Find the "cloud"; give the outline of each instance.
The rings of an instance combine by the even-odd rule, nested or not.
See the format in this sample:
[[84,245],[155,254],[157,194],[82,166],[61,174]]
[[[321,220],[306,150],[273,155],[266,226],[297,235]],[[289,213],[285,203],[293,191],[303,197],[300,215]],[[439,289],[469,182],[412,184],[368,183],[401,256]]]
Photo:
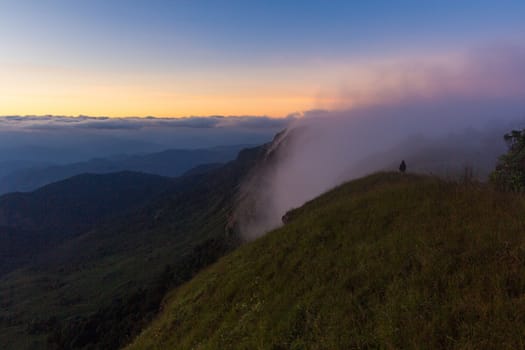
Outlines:
[[476,99],[515,98],[522,97],[525,93],[525,46],[499,44],[465,51],[431,56],[416,56],[385,59],[384,61],[374,62],[358,65],[345,74],[341,73],[340,84],[326,88],[319,95],[319,105],[324,109],[343,109],[396,102],[405,103],[410,100],[457,99]]
[[[525,49],[513,48],[473,51],[462,59],[460,64],[403,66],[397,70],[383,70],[383,78],[392,84],[380,83],[369,99],[348,109],[308,111],[294,121],[285,133],[279,137],[280,142],[267,164],[259,169],[243,184],[236,216],[242,233],[248,238],[254,238],[280,225],[282,217],[285,213],[341,183],[378,170],[396,171],[401,160],[406,159],[409,171],[438,174],[447,177],[456,177],[467,167],[472,168],[475,175],[483,180],[494,167],[498,156],[506,150],[502,135],[512,129],[525,127]],[[347,98],[352,101],[356,95],[350,92]]]
[[202,129],[225,128],[266,129],[285,128],[295,117],[277,119],[264,116],[233,116],[229,117],[221,116],[194,117],[174,118],[159,118],[151,117],[141,118],[137,117],[119,118],[98,117],[80,116],[76,117],[66,116],[54,116],[47,115],[43,116],[0,116],[0,127],[6,130],[38,130],[45,131],[73,129],[102,130],[137,130],[161,128],[179,128]]
[[218,116],[175,118],[136,117],[122,118],[79,116],[74,117],[46,115],[40,116],[15,116],[0,116],[0,161],[25,160],[58,163],[81,161],[95,157],[104,157],[121,154],[131,154],[153,152],[176,148],[188,149],[213,147],[224,145],[254,145],[268,142],[274,134],[286,128],[294,118],[288,118],[276,120],[268,117],[248,116],[236,116],[232,117]]

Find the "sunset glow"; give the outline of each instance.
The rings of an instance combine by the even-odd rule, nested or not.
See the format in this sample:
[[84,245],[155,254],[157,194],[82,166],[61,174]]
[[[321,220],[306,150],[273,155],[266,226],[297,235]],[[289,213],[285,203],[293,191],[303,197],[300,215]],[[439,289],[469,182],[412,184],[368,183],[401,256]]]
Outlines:
[[[67,115],[150,116],[171,117],[197,115],[264,115],[282,117],[294,112],[367,103],[405,93],[407,89],[424,95],[439,88],[428,81],[428,71],[441,71],[459,78],[465,66],[465,58],[472,50],[495,45],[521,45],[525,26],[520,15],[525,9],[522,1],[467,1],[449,6],[441,2],[402,1],[395,11],[380,11],[388,2],[366,5],[340,1],[327,3],[314,1],[284,3],[271,1],[250,5],[232,0],[223,5],[212,4],[191,6],[189,1],[135,1],[133,7],[122,1],[102,1],[78,2],[47,0],[30,5],[4,1],[0,6],[0,32],[2,36],[0,64],[0,115],[37,115],[48,114]],[[469,82],[457,80],[445,86],[467,86]]]

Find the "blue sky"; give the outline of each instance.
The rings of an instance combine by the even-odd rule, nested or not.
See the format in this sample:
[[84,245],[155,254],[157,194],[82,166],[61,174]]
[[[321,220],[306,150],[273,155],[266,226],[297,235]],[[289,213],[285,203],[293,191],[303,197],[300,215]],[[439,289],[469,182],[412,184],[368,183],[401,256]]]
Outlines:
[[0,4],[0,73],[6,77],[10,90],[1,92],[0,114],[43,114],[154,115],[171,116],[207,114],[265,114],[276,116],[316,107],[316,95],[327,85],[341,85],[341,80],[324,78],[339,75],[342,63],[360,65],[360,70],[367,70],[365,62],[395,57],[409,60],[414,56],[450,55],[474,48],[500,44],[522,45],[525,37],[525,1],[454,1],[253,1],[65,0],[12,1],[2,0]]

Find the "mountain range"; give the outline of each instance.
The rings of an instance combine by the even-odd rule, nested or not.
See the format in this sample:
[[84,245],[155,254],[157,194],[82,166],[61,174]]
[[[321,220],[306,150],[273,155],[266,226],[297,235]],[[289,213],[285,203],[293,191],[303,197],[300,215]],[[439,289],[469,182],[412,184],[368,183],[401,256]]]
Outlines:
[[284,214],[281,224],[258,238],[244,234],[242,226],[257,221],[263,203],[257,194],[264,192],[267,177],[279,163],[291,136],[280,133],[270,144],[244,149],[230,162],[199,165],[175,178],[132,172],[80,175],[42,187],[30,193],[14,193],[0,197],[1,238],[7,248],[0,252],[4,269],[0,275],[0,342],[4,349],[238,349],[455,348],[519,348],[523,342],[525,279],[524,256],[525,200],[520,194],[501,192],[470,177],[458,181],[434,176],[383,172],[346,182]]
[[[117,348],[127,343],[157,312],[163,296],[170,288],[191,278],[195,273],[238,245],[240,240],[230,222],[239,184],[264,152],[264,146],[241,151],[236,159],[220,167],[214,166],[206,171],[200,170],[174,179],[130,172],[99,175],[82,175],[47,186],[30,194],[10,194],[3,197],[7,204],[20,197],[25,201],[17,207],[12,204],[6,205],[6,223],[13,229],[30,231],[18,239],[19,252],[31,247],[29,260],[26,254],[6,258],[11,264],[10,269],[0,277],[0,342],[6,349],[35,348],[76,348],[91,347],[108,349]],[[44,235],[31,230],[36,227],[49,230]],[[6,241],[17,235],[16,231],[8,231]],[[51,244],[46,238],[59,237]],[[44,237],[41,242],[33,237]],[[8,249],[11,254],[17,251]]]
[[15,192],[25,192],[32,191],[47,184],[62,180],[72,176],[87,173],[94,173],[98,174],[125,171],[133,171],[172,177],[178,176],[199,165],[213,163],[224,163],[233,159],[242,148],[249,147],[245,145],[233,145],[231,146],[223,146],[204,149],[171,149],[154,153],[130,155],[122,155],[105,158],[96,158],[86,161],[67,164],[52,165],[48,164],[31,166],[31,162],[7,162],[3,163],[5,169],[14,168],[12,171],[3,170],[0,174],[0,194]]

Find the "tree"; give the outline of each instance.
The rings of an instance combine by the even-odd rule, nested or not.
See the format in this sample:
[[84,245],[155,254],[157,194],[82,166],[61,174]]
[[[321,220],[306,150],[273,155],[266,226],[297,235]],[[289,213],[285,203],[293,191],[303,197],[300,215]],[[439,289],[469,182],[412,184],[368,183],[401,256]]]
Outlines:
[[521,130],[514,130],[509,133],[504,135],[504,139],[508,146],[508,152],[500,157],[495,170],[490,177],[491,182],[499,189],[501,190],[517,192],[525,192],[525,129]]

